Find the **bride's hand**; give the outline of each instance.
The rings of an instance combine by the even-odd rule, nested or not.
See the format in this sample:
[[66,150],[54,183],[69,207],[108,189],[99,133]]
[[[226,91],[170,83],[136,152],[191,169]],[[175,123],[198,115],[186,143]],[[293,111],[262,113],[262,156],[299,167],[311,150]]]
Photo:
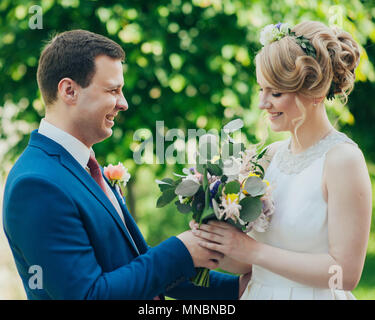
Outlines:
[[236,260],[230,257],[224,255],[223,257],[218,260],[218,267],[222,270],[236,274],[245,274],[251,272],[252,269],[252,265],[239,261]]
[[193,234],[202,239],[199,243],[202,247],[222,253],[226,256],[247,265],[253,264],[260,244],[245,233],[237,229],[228,223],[217,221],[211,221],[207,224],[201,224],[198,230],[198,224],[193,222],[190,223]]

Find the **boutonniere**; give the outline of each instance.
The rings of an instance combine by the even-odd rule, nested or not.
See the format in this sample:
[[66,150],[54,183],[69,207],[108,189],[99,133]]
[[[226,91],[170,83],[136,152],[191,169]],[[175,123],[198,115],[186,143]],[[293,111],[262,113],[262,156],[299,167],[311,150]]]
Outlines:
[[104,174],[105,176],[109,181],[112,187],[116,187],[116,189],[119,189],[122,197],[124,193],[124,189],[131,176],[128,170],[125,166],[119,162],[118,165],[114,165],[110,164],[106,167],[104,167]]

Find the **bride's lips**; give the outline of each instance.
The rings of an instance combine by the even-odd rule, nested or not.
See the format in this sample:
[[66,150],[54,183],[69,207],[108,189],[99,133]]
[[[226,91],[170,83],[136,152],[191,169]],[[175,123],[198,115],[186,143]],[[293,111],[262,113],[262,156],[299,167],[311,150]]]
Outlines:
[[274,120],[282,116],[283,114],[283,112],[268,112],[270,116],[269,118],[270,120]]

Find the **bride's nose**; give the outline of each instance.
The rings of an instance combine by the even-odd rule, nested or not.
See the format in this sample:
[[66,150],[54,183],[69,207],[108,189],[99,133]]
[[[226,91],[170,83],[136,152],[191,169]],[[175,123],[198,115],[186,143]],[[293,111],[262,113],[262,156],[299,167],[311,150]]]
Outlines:
[[262,110],[271,108],[271,103],[263,99],[260,99],[258,107]]

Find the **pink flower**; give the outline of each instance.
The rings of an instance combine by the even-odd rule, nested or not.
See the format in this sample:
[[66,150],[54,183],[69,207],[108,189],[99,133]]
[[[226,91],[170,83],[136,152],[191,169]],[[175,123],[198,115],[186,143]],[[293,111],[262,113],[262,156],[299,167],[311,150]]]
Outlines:
[[125,183],[123,184],[126,184],[130,178],[130,174],[128,172],[127,168],[125,168],[120,162],[119,164],[115,166],[111,164],[106,167],[104,167],[104,174],[106,178],[112,182],[117,183],[115,182],[121,181]]

